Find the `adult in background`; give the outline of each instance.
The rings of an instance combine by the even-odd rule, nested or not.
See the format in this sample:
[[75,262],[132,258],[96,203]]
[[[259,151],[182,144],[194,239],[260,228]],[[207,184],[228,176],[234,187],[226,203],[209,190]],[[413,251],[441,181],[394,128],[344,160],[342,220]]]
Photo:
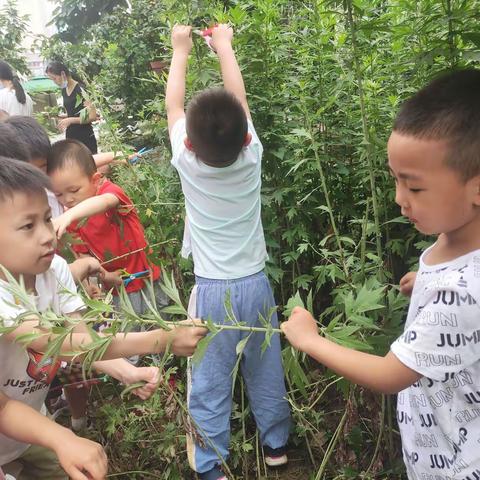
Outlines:
[[22,115],[31,116],[33,112],[33,102],[31,98],[24,90],[17,75],[13,71],[11,67],[7,62],[0,60],[0,109],[6,112],[10,115]]
[[46,69],[46,75],[52,80],[62,89],[63,103],[67,113],[67,116],[59,121],[58,128],[66,133],[66,138],[78,140],[89,148],[92,154],[97,154],[97,144],[91,123],[96,119],[96,113],[95,109],[84,97],[84,93],[79,82],[73,78],[68,68],[63,63],[56,61],[49,63]]

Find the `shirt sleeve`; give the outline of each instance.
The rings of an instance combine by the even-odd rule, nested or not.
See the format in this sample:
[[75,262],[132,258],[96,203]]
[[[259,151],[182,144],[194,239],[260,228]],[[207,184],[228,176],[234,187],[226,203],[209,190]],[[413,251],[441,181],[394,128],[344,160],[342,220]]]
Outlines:
[[[0,285],[0,326],[5,327],[9,327],[14,325],[15,320],[18,316],[26,311],[24,307],[16,304],[14,297],[11,291],[5,285]],[[0,333],[0,338],[4,334]]]
[[175,168],[178,163],[181,157],[184,153],[186,149],[184,142],[186,135],[186,121],[184,116],[176,121],[170,133],[170,139],[172,151],[172,156],[171,163]]
[[263,146],[257,134],[254,126],[252,121],[248,118],[248,132],[252,135],[252,139],[250,143],[247,148],[251,149],[254,153],[254,157],[257,161],[261,161],[263,154]]
[[468,289],[461,286],[459,281],[458,285],[443,286],[431,289],[425,298],[424,305],[418,307],[417,312],[409,313],[415,315],[414,319],[405,331],[391,346],[391,350],[402,363],[422,375],[435,380],[442,380],[446,373],[456,373],[470,366],[480,359],[480,350],[479,346],[480,336],[480,309],[475,298]]
[[135,208],[132,201],[123,190],[122,188],[111,182],[109,182],[102,187],[101,194],[109,193],[115,195],[119,201],[119,205],[115,208],[120,215],[128,215]]
[[84,309],[85,305],[83,301],[77,292],[77,289],[72,275],[66,261],[60,257],[56,256],[54,265],[53,266],[57,283],[58,303],[60,310],[59,314],[69,314]]

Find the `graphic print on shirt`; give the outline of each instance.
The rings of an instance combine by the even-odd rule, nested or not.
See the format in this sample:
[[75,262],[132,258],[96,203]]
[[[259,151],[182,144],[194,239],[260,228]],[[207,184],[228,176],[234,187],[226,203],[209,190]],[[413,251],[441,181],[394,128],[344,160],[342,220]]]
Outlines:
[[44,355],[31,349],[27,349],[27,353],[29,358],[29,362],[27,368],[27,374],[33,379],[39,382],[49,385],[52,381],[61,365],[61,360],[54,361],[50,358],[42,363]]
[[423,376],[417,382],[397,395],[397,419],[402,437],[403,454],[409,480],[480,480],[480,329],[480,256],[477,250],[440,266],[429,266],[424,264],[422,255],[404,332],[394,343],[391,349],[401,362]]

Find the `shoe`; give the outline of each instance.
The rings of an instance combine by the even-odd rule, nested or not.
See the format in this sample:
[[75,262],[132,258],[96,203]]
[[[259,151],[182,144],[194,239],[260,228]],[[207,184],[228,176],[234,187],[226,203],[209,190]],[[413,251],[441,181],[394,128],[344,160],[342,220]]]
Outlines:
[[227,478],[220,468],[218,467],[220,466],[215,466],[215,467],[208,471],[203,473],[199,473],[198,476],[201,480],[227,480]]
[[288,463],[288,458],[286,452],[286,446],[280,447],[275,449],[267,446],[263,447],[265,462],[269,467],[278,467],[284,465]]

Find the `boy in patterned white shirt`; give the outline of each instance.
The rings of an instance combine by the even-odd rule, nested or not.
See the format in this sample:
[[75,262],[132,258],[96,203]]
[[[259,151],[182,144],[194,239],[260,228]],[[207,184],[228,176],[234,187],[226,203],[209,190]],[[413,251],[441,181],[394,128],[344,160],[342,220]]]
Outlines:
[[396,202],[405,216],[425,235],[438,235],[437,241],[421,255],[416,279],[410,274],[402,281],[402,291],[407,292],[412,285],[413,291],[404,333],[394,342],[389,353],[383,358],[342,347],[318,335],[317,325],[311,314],[297,307],[282,328],[291,344],[351,381],[383,393],[398,393],[397,417],[401,433],[404,460],[410,480],[480,480],[480,230],[480,71],[469,69],[447,74],[433,81],[405,103],[397,117],[388,144],[389,167],[396,184]]

